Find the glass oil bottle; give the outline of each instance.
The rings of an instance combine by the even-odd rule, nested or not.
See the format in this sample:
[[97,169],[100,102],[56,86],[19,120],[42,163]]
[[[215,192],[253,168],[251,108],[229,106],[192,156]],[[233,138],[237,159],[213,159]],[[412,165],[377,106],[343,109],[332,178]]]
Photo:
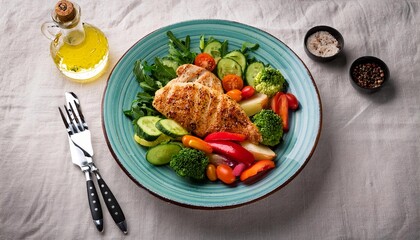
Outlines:
[[107,38],[101,30],[87,23],[81,22],[81,9],[77,4],[66,0],[62,0],[57,3],[52,14],[53,22],[48,22],[43,24],[41,29],[45,36],[51,40],[50,49],[51,56],[58,69],[66,76],[78,82],[88,82],[96,79],[105,70],[108,60],[109,50]]

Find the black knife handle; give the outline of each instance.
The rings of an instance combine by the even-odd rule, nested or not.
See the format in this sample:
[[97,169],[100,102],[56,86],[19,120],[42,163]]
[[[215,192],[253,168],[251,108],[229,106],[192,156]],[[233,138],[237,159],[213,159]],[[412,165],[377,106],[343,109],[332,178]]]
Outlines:
[[105,182],[99,173],[100,172],[95,172],[97,178],[100,191],[107,207],[109,212],[111,215],[114,221],[123,232],[125,235],[127,232],[127,227],[124,214],[117,200],[106,183]]
[[99,199],[94,183],[90,178],[86,182],[87,187],[87,191],[90,209],[93,220],[98,231],[102,232],[103,230],[103,218],[101,205]]

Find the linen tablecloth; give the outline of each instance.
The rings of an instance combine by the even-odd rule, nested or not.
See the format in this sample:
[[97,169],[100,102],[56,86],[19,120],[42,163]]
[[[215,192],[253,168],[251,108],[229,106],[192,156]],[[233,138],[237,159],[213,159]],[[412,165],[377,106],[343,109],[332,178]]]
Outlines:
[[[1,78],[0,89],[0,239],[284,239],[420,239],[420,49],[420,1],[255,1],[247,0],[219,1],[156,0],[152,1],[93,1],[79,0],[83,20],[100,28],[108,38],[110,49],[110,58],[108,70],[95,82],[83,84],[68,80],[57,70],[50,57],[48,40],[41,34],[40,25],[49,20],[55,1],[11,1],[1,0],[0,26],[2,35],[0,39]],[[131,181],[114,160],[106,144],[101,121],[101,101],[109,74],[121,56],[138,40],[156,29],[175,23],[193,19],[222,19],[236,21],[264,30],[281,40],[297,53],[311,72],[320,92],[323,109],[323,123],[321,136],[315,153],[302,172],[289,184],[279,191],[255,203],[232,209],[212,211],[188,209],[158,199]],[[88,208],[83,174],[71,162],[67,138],[56,107],[63,105],[65,91],[73,91],[78,94],[92,133],[96,163],[124,210],[129,230],[128,235],[123,235],[114,223],[104,206],[105,232],[99,233],[94,227]],[[362,94],[350,86],[348,70],[355,58],[372,54],[387,63],[391,73],[390,81],[380,91],[373,94]],[[303,39],[307,30],[316,25],[332,26],[341,32],[345,40],[344,55],[330,63],[313,62],[304,52]]]

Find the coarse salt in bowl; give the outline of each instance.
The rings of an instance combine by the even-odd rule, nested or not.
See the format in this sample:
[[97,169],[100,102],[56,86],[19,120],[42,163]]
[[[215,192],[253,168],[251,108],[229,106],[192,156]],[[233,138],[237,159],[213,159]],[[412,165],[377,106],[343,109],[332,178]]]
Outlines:
[[316,61],[323,62],[327,62],[331,61],[337,57],[342,51],[344,46],[344,40],[341,34],[335,29],[331,27],[327,26],[317,26],[310,29],[306,34],[304,40],[304,47],[305,51],[310,58]]

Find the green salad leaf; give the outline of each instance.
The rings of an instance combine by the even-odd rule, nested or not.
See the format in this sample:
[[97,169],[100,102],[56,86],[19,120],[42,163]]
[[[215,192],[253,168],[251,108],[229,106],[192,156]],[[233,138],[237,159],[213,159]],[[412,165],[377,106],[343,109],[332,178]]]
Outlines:
[[139,92],[136,97],[136,98],[132,103],[130,109],[124,111],[124,114],[128,117],[133,120],[134,124],[140,117],[147,116],[158,116],[161,114],[152,106],[153,96],[148,93],[144,92]]

